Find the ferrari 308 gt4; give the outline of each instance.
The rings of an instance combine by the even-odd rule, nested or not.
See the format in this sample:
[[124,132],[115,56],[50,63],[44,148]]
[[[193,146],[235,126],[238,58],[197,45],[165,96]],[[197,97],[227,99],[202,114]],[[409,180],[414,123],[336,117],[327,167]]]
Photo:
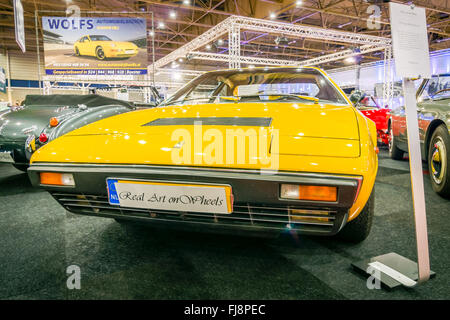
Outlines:
[[156,108],[130,112],[98,121],[68,133],[43,146],[33,154],[28,172],[33,184],[49,191],[61,205],[70,212],[98,217],[109,217],[121,222],[132,220],[172,226],[184,226],[190,229],[253,233],[263,231],[279,233],[288,232],[321,235],[338,235],[352,241],[361,241],[369,235],[374,209],[374,183],[377,171],[377,131],[374,123],[357,111],[339,87],[320,69],[309,67],[277,67],[222,70],[205,73],[188,83]]

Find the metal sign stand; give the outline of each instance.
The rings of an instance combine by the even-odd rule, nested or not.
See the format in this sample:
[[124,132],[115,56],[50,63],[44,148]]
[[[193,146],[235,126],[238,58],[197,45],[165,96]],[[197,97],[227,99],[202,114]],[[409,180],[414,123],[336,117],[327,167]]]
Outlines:
[[[354,269],[365,274],[379,275],[378,280],[383,284],[390,289],[397,287],[401,285],[408,287],[414,287],[419,284],[425,282],[431,277],[435,276],[435,273],[430,270],[426,214],[421,155],[417,114],[416,92],[413,80],[404,77],[403,82],[403,88],[405,97],[407,130],[408,134],[409,158],[411,177],[411,182],[413,197],[418,263],[415,262],[395,253],[390,253],[352,263]],[[372,272],[375,270],[379,272]]]
[[[417,112],[416,92],[413,80],[409,77],[404,75],[408,72],[421,72],[410,68],[405,71],[397,65],[398,74],[403,75],[403,88],[405,100],[405,106],[407,129],[409,158],[414,211],[417,258],[418,262],[416,263],[395,253],[391,253],[360,261],[352,264],[356,270],[371,275],[389,288],[393,288],[402,285],[406,287],[414,287],[429,280],[435,273],[430,270],[428,239],[422,163]],[[426,32],[425,13],[412,6],[408,8],[407,6],[390,3],[391,15],[391,25],[393,37],[394,57],[396,48],[398,56],[404,55],[408,48],[402,47],[402,43],[396,41],[396,31],[401,31],[402,23],[400,14],[407,13],[412,13],[419,18],[423,18],[422,24],[417,21],[418,36],[422,35],[426,43]],[[414,56],[408,56],[409,60],[418,65],[425,62]],[[429,56],[427,51],[425,56]]]

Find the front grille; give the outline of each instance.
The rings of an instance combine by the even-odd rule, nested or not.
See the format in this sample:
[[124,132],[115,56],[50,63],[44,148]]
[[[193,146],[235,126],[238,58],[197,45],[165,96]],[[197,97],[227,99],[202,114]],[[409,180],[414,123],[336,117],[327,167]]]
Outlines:
[[75,213],[88,214],[93,216],[130,217],[169,221],[178,221],[203,223],[237,227],[241,226],[277,230],[292,230],[316,233],[335,233],[340,228],[343,218],[343,214],[338,214],[338,210],[331,208],[307,208],[298,206],[272,205],[245,203],[234,203],[232,214],[197,213],[199,212],[180,212],[160,210],[121,207],[109,204],[107,196],[87,195],[80,195],[56,192],[51,194],[67,210]]

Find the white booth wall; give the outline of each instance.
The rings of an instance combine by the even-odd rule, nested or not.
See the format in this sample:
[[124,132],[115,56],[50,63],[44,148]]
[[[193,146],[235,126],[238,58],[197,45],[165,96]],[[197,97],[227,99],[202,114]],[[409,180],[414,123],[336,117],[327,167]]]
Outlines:
[[[375,89],[377,85],[381,90],[384,79],[384,61],[373,63],[361,66],[360,73],[359,89],[372,95],[376,95],[378,102],[381,102],[382,94],[376,92]],[[328,71],[328,73],[338,85],[344,88],[352,87],[356,87],[357,83],[357,67],[356,65],[349,68],[342,68]],[[430,59],[432,74],[434,75],[450,73],[450,49],[446,49],[430,53]],[[395,69],[395,60],[391,64],[394,83],[394,95],[392,108],[394,108],[402,105],[403,101],[400,78],[396,76]],[[419,80],[416,84],[420,84]]]

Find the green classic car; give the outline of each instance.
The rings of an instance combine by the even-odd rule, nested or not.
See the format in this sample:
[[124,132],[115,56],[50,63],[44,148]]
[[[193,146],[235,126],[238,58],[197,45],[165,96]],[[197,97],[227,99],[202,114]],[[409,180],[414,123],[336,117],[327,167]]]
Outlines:
[[27,171],[31,155],[37,148],[62,135],[92,122],[136,109],[133,103],[93,94],[87,95],[28,95],[22,106],[0,111],[0,162],[10,163],[21,171]]
[[[417,111],[419,126],[420,139],[422,150],[422,158],[427,161],[433,189],[440,195],[446,198],[450,198],[450,167],[449,163],[450,149],[450,74],[445,74],[423,80],[418,89],[417,94]],[[404,107],[392,110],[390,119],[388,123],[389,137],[389,152],[392,159],[400,160],[408,150],[407,131],[406,124],[405,111]]]

